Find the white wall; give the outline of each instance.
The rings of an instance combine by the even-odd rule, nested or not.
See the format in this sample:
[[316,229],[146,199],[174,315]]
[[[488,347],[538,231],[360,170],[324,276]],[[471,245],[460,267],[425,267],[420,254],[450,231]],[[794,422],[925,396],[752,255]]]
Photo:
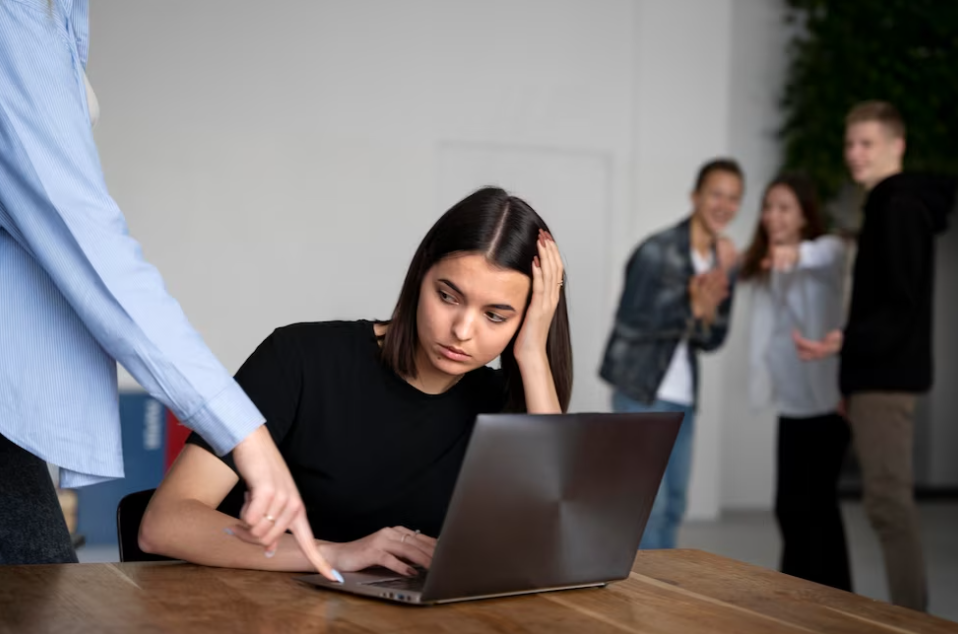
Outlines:
[[613,169],[624,162],[630,150],[630,89],[632,6],[631,2],[450,2],[424,0],[416,2],[285,2],[281,11],[264,2],[94,3],[90,75],[105,111],[98,136],[108,180],[138,237],[199,331],[228,367],[234,370],[272,327],[299,320],[389,316],[411,254],[430,224],[451,204],[480,185],[500,182],[528,199],[550,223],[568,261],[577,362],[576,408],[600,408],[606,401],[594,369],[611,304],[607,286],[612,215],[628,213],[619,190],[629,186],[625,178],[613,183]]
[[[780,168],[779,145],[775,133],[781,121],[778,104],[788,60],[786,46],[790,33],[783,21],[783,3],[764,0],[736,0],[734,5],[731,85],[732,105],[729,123],[732,153],[741,158],[748,177],[747,191],[740,213],[730,232],[742,250],[747,246],[758,219],[763,189]],[[750,288],[743,284],[736,300],[730,333],[720,360],[720,388],[725,397],[722,406],[723,433],[721,440],[721,498],[723,508],[770,508],[773,495],[776,417],[773,407],[755,411],[749,401],[748,332],[749,328]]]
[[[757,189],[773,167],[770,132],[781,45],[778,0],[458,0],[356,0],[349,2],[182,0],[150,3],[98,0],[91,7],[92,48],[88,72],[104,111],[97,135],[108,183],[136,235],[203,337],[228,368],[234,371],[271,328],[294,321],[389,316],[409,258],[428,226],[455,200],[480,184],[501,183],[528,199],[553,227],[568,266],[577,374],[573,408],[607,410],[608,390],[595,375],[621,285],[624,262],[637,241],[686,215],[694,173],[703,161],[721,154],[736,154],[749,174],[749,197],[734,231],[741,238],[754,217]],[[726,351],[706,361],[689,515],[714,517],[728,491],[740,488],[722,473],[732,458],[729,442],[755,420],[740,417],[728,377],[744,358],[736,329]],[[733,481],[752,476],[732,470]]]
[[958,274],[958,208],[952,213],[950,231],[939,238],[937,246],[934,344],[935,384],[925,403],[930,425],[929,454],[929,463],[926,473],[928,485],[954,488],[958,485],[958,392],[955,388],[958,371],[958,335],[954,326],[958,321],[958,284],[955,279]]

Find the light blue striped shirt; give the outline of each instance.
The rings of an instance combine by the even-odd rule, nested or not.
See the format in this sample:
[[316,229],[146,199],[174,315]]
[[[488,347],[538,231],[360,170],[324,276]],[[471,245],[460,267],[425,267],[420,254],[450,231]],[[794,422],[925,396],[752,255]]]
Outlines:
[[61,469],[61,486],[74,487],[123,476],[116,368],[117,360],[154,396],[170,408],[184,424],[200,433],[218,453],[226,453],[264,421],[263,417],[191,327],[177,302],[167,294],[158,271],[144,260],[138,243],[129,236],[124,217],[107,191],[91,129],[84,79],[88,47],[88,0],[0,0],[0,434]]

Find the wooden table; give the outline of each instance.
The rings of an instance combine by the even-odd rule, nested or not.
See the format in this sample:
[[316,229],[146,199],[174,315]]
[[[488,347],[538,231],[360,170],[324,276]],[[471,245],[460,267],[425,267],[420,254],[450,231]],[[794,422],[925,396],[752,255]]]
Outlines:
[[689,633],[693,632],[778,633],[838,632],[847,633],[958,633],[958,624],[788,577],[769,570],[698,551],[640,551],[630,578],[607,587],[429,607],[394,605],[308,587],[292,580],[293,574],[209,568],[180,563],[85,564],[50,566],[0,566],[0,632],[23,634],[42,632],[225,632],[231,634],[246,632],[384,632],[469,634],[491,632],[534,632],[590,634],[633,632]]

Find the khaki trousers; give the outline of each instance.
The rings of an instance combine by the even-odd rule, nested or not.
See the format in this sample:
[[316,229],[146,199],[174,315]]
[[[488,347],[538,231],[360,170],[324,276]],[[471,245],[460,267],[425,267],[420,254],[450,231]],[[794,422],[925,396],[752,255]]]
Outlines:
[[847,410],[853,432],[855,448],[862,471],[865,510],[882,546],[891,600],[894,604],[921,611],[927,611],[927,585],[916,504],[914,500],[914,482],[913,459],[915,395],[908,393],[880,392],[864,392],[850,395]]

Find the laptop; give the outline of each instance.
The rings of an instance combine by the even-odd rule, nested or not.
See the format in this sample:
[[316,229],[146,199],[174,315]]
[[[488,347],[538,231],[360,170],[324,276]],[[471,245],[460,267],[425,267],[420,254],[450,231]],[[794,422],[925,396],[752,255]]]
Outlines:
[[429,570],[408,578],[383,568],[343,574],[345,583],[332,582],[317,574],[295,578],[318,587],[408,604],[426,605],[569,589],[599,587],[628,576],[682,420],[681,412],[547,415],[479,415],[473,430]]

